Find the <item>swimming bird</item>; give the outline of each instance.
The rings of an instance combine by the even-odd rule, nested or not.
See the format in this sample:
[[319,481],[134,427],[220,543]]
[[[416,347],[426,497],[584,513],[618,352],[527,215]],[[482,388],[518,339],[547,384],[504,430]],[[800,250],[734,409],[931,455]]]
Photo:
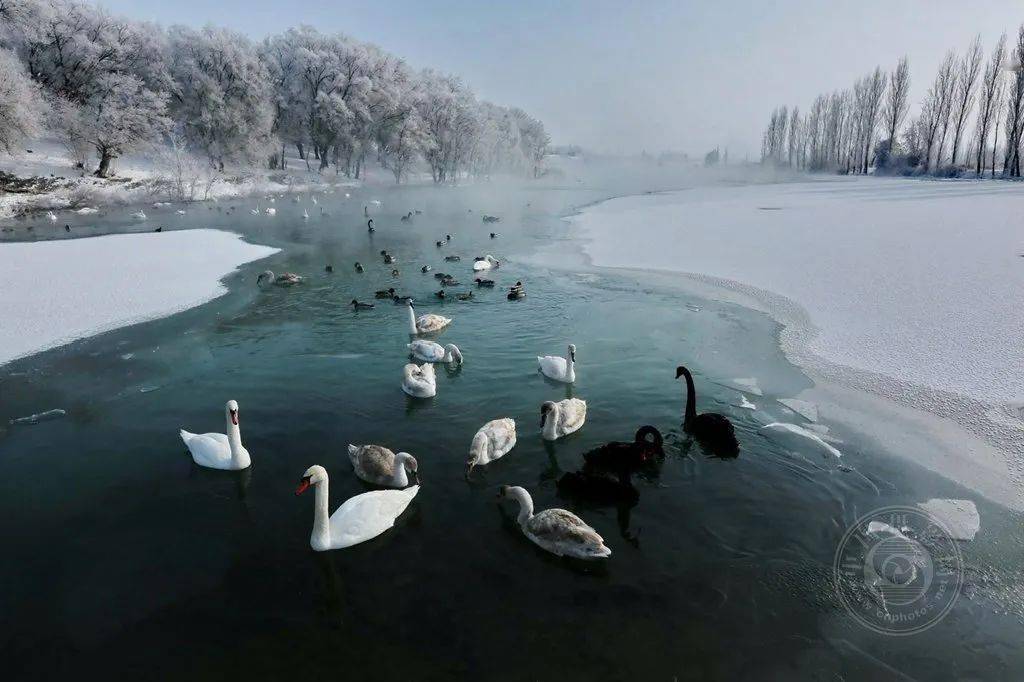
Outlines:
[[227,434],[214,433],[194,434],[181,428],[180,435],[196,464],[204,467],[223,470],[242,470],[252,465],[250,455],[241,442],[238,403],[230,399],[225,406],[226,428]]
[[148,218],[143,210],[140,210],[132,214],[133,217],[140,220],[145,220]]
[[275,275],[271,270],[267,270],[259,274],[256,285],[260,286],[265,283],[280,286],[291,286],[302,282],[303,278],[297,274],[291,273],[284,273],[280,275]]
[[267,207],[264,211],[267,215],[272,216],[276,215],[276,208],[271,207]]
[[457,262],[461,261],[461,257],[457,255],[450,255],[445,257],[445,261],[448,262]]
[[501,263],[491,255],[487,253],[487,255],[474,261],[473,268],[474,271],[480,271],[490,269],[493,267],[498,267]]
[[446,242],[450,242],[452,238],[453,237],[449,234],[446,234],[446,238],[445,240]]
[[250,209],[250,213],[254,215],[259,215],[261,212],[258,204],[257,203],[256,208],[252,209]]
[[399,277],[401,272],[397,269],[392,269],[391,274],[392,277]]
[[686,381],[686,402],[684,414],[683,429],[686,433],[693,435],[697,441],[707,446],[718,454],[734,456],[738,453],[739,447],[731,421],[723,415],[717,413],[707,412],[699,414],[696,411],[696,401],[694,383],[690,371],[684,366],[678,366],[676,372],[676,379],[682,376]]
[[410,215],[412,214],[408,214],[400,217],[401,222],[408,222],[410,219]]
[[437,248],[441,248],[443,244],[443,242],[439,240],[437,241],[436,242],[436,246]]
[[161,227],[158,227],[153,231],[158,233],[162,232],[162,225]]
[[430,272],[432,269],[432,267],[428,265],[425,265],[421,267],[421,272],[425,274],[426,273]]
[[441,280],[441,286],[457,286],[461,284],[460,282],[450,275]]
[[375,298],[382,299],[392,298],[395,294],[395,288],[390,288],[386,290],[377,290],[375,293]]
[[369,303],[360,302],[356,299],[352,299],[351,305],[357,310],[373,309],[376,305]]
[[476,284],[480,287],[495,287],[495,280],[476,278],[475,280]]
[[456,293],[456,298],[461,301],[467,301],[473,299],[473,291],[461,293]]
[[333,273],[334,271],[333,266],[329,264],[325,266],[325,272],[329,273]]
[[375,232],[375,228],[373,226],[373,222],[372,218],[367,221],[368,232],[372,233]]
[[71,232],[71,228],[69,224],[65,224],[65,228],[66,232],[70,233]]
[[359,446],[348,444],[348,456],[357,477],[371,484],[394,488],[406,488],[409,484],[409,473],[413,476],[417,485],[419,485],[418,462],[413,456],[406,452],[395,453],[386,447],[371,444]]
[[495,223],[500,221],[502,218],[490,215],[484,215],[481,220],[486,223]]
[[483,425],[474,436],[471,443],[467,465],[466,476],[468,477],[473,468],[478,465],[485,465],[502,457],[515,447],[517,440],[516,425],[514,419],[504,418],[490,421]]
[[435,292],[434,296],[439,299],[443,299],[446,298],[446,294],[444,290],[443,289],[436,292]]
[[450,324],[452,320],[449,318],[434,314],[426,314],[416,317],[414,308],[410,299],[408,303],[408,310],[410,330],[410,334],[414,335],[439,331]]
[[57,216],[51,211],[50,210],[47,214],[48,219],[52,222],[56,222],[57,220]]
[[577,398],[569,398],[558,402],[550,401],[544,402],[541,407],[541,419],[540,426],[544,440],[553,441],[577,431],[584,425],[586,418],[587,405],[585,401]]
[[633,471],[651,462],[658,456],[663,455],[663,440],[661,434],[655,427],[647,425],[642,427],[636,431],[634,442],[623,442],[613,441],[584,453],[583,457],[587,465],[607,470],[620,471]]
[[463,357],[461,352],[455,344],[448,344],[444,346],[430,340],[418,339],[408,344],[408,349],[413,357],[423,362],[435,362],[454,363],[460,365],[463,363]]
[[302,217],[304,220],[308,220],[309,219],[309,215],[307,210],[305,209],[304,208],[302,215]]
[[310,540],[311,548],[317,552],[348,547],[374,538],[393,527],[396,520],[405,510],[418,493],[420,487],[416,485],[400,490],[377,490],[354,496],[341,505],[333,514],[328,515],[329,499],[329,480],[327,472],[322,466],[315,465],[306,470],[295,492],[299,496],[311,486],[315,488],[314,522]]
[[178,215],[186,215],[186,211],[184,209],[180,209],[176,211],[177,216]]
[[395,294],[392,298],[393,302],[397,305],[402,305],[411,304],[414,300],[412,296]]
[[494,239],[498,236],[497,233],[493,232],[490,233],[490,238],[493,239]]
[[396,263],[396,257],[390,254],[385,254],[384,259],[384,263],[387,264],[392,264]]
[[410,363],[404,366],[403,375],[402,389],[407,395],[417,398],[429,398],[436,396],[436,385],[434,365],[428,362],[421,365]]
[[441,280],[453,277],[449,274],[439,272],[434,274],[434,278],[440,280]]
[[565,556],[587,560],[602,559],[611,555],[611,550],[605,545],[602,537],[575,514],[563,509],[553,508],[533,514],[534,507],[532,499],[528,492],[522,487],[505,485],[500,488],[499,498],[509,498],[517,501],[520,508],[517,521],[525,536],[543,549],[558,556]]
[[356,262],[354,266],[356,271],[360,273],[364,272],[364,269],[360,262]]
[[540,371],[546,376],[553,380],[565,383],[574,383],[576,377],[575,370],[575,356],[576,348],[574,344],[569,344],[566,357],[565,358],[554,356],[538,356],[537,359]]

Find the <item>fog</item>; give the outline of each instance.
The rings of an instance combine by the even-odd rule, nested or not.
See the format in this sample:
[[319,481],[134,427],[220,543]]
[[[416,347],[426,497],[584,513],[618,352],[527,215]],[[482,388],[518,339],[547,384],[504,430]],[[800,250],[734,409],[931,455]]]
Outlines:
[[784,102],[806,107],[818,92],[844,87],[878,64],[888,71],[904,53],[909,55],[912,75],[911,102],[920,102],[946,49],[962,50],[977,33],[988,48],[1003,30],[1013,32],[1024,18],[1021,3],[999,0],[964,3],[893,3],[876,0],[855,3],[775,2],[680,3],[668,1],[629,3],[603,1],[552,3],[530,0],[503,6],[459,0],[322,3],[245,0],[160,2],[132,0],[106,0],[101,4],[115,12],[165,23],[216,24],[244,31],[256,39],[299,23],[309,23],[324,32],[341,31],[394,52],[418,67],[433,67],[459,75],[485,99],[523,107],[545,123],[555,144],[579,144],[594,150],[616,153],[673,149],[698,155],[715,146],[728,147],[733,158],[758,157],[762,127],[771,108]]

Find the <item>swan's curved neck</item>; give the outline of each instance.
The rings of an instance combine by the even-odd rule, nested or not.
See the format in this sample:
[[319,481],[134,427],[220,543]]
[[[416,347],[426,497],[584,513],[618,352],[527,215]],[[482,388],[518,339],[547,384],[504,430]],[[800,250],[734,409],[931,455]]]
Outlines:
[[574,382],[575,378],[574,361],[572,352],[567,352],[566,358],[566,372],[567,378],[569,382]]
[[232,461],[236,464],[240,464],[243,448],[240,432],[240,426],[233,423],[229,414],[226,421],[226,429]]
[[517,522],[521,526],[528,522],[533,515],[533,511],[534,507],[532,499],[528,492],[520,488],[516,488],[512,491],[520,506],[520,510],[517,518]]
[[311,545],[317,549],[327,549],[330,542],[330,522],[328,509],[329,501],[329,479],[325,478],[315,485],[314,521],[311,536]]
[[403,488],[408,485],[408,478],[405,467],[405,457],[397,454],[394,458],[392,472],[392,482],[396,487]]
[[418,331],[416,323],[416,318],[414,310],[412,306],[407,306],[410,328],[409,333],[412,335],[417,335]]
[[560,410],[556,402],[547,413],[545,418],[543,432],[544,437],[549,440],[553,440],[557,438],[556,428],[560,417]]
[[695,389],[691,373],[684,368],[683,373],[686,383],[686,402],[684,414],[684,424],[689,425],[696,418],[695,395]]

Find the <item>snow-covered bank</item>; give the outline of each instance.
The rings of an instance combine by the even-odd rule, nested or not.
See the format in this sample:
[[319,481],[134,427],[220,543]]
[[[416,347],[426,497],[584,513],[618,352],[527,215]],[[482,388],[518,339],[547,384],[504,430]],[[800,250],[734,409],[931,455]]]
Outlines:
[[227,292],[220,280],[240,265],[277,253],[278,249],[244,242],[239,235],[210,229],[198,229],[158,233],[130,234],[45,242],[0,244],[0,272],[4,273],[0,302],[0,364],[83,337],[170,314],[204,303]]
[[831,362],[987,402],[1014,403],[1024,399],[1024,258],[1024,232],[1019,217],[1024,209],[1024,187],[1014,184],[857,178],[785,184],[700,188],[673,193],[616,199],[588,208],[573,218],[589,239],[584,248],[596,266],[650,268],[706,275],[739,282],[782,295],[806,309],[814,329],[805,338],[810,350]]

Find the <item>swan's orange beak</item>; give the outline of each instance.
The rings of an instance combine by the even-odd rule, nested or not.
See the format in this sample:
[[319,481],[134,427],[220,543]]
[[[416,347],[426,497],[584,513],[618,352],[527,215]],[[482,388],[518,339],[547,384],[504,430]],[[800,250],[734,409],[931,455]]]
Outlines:
[[232,423],[232,424],[237,426],[239,423],[238,418],[238,414],[237,410],[230,410],[230,416]]
[[305,492],[309,488],[311,484],[309,477],[304,477],[300,482],[298,486],[295,491],[295,495],[298,496]]

